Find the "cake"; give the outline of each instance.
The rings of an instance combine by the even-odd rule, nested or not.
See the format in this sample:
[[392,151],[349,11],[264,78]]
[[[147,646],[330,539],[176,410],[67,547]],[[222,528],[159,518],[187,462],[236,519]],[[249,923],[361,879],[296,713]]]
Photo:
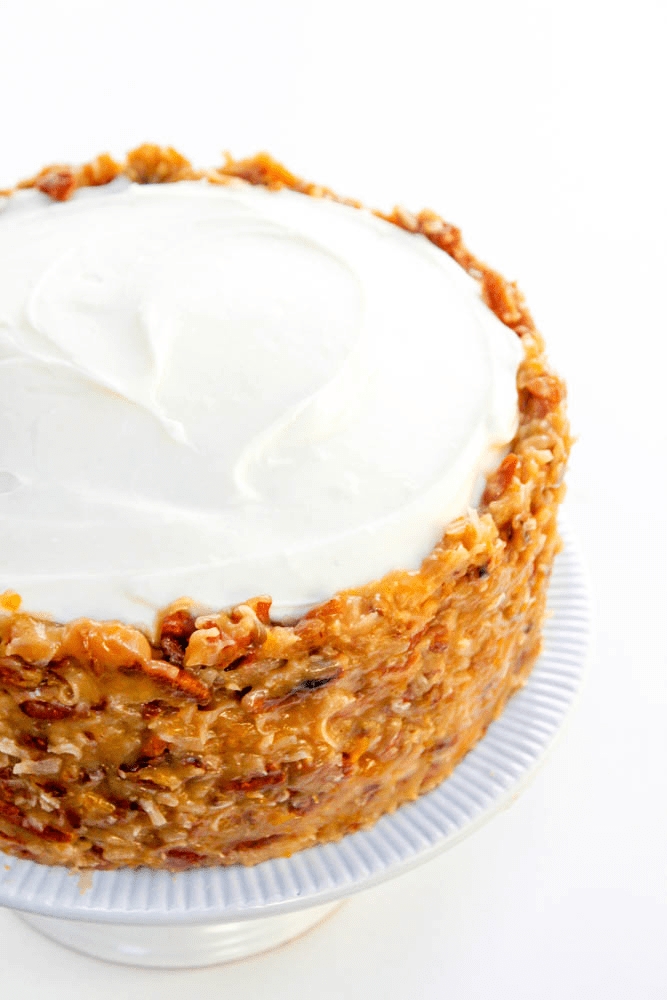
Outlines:
[[543,342],[517,289],[467,251],[459,231],[430,211],[375,213],[293,175],[265,153],[201,172],[174,150],[143,145],[120,163],[105,155],[80,168],[51,166],[7,193],[0,217],[0,410],[3,432],[0,475],[0,849],[17,857],[80,868],[148,867],[170,869],[262,862],[363,829],[444,781],[526,679],[539,655],[550,571],[559,546],[557,515],[570,441],[562,380],[548,368]]

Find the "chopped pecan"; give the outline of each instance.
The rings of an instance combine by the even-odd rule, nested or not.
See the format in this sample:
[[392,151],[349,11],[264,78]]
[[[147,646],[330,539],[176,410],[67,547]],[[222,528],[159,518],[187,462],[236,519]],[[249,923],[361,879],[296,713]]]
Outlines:
[[251,712],[260,713],[272,710],[278,707],[284,707],[294,703],[307,694],[325,687],[342,676],[343,670],[339,667],[327,676],[306,678],[297,683],[294,687],[282,695],[270,698],[258,697],[251,707]]
[[16,613],[19,609],[21,605],[21,597],[14,591],[7,590],[0,594],[0,608],[7,612]]
[[136,664],[136,667],[157,681],[168,685],[185,695],[192,697],[201,704],[207,704],[211,699],[211,690],[195,676],[187,670],[179,668],[174,665],[167,664],[162,661],[150,660],[152,661]]
[[75,710],[73,707],[64,705],[54,702],[49,702],[37,699],[33,699],[22,702],[19,707],[22,712],[29,717],[38,720],[55,721],[59,721],[69,717],[74,714]]
[[170,745],[153,732],[149,732],[143,741],[141,745],[140,755],[148,759],[154,759],[162,755],[168,747]]
[[52,170],[39,179],[36,185],[38,189],[56,201],[63,201],[68,200],[76,189],[77,185],[76,175],[73,169],[68,167],[61,167]]
[[507,455],[498,468],[489,478],[482,499],[482,506],[498,500],[505,493],[516,473],[519,461],[518,457],[514,452]]
[[107,184],[115,178],[121,172],[122,168],[107,152],[99,155],[92,161],[79,169],[80,181],[80,186],[99,186]]
[[443,626],[444,627],[437,627],[429,633],[429,651],[435,653],[442,653],[448,648],[449,632],[447,628]]
[[363,791],[360,791],[357,796],[357,801],[360,806],[365,806],[374,798],[375,798],[382,788],[381,784],[377,783],[372,783],[366,787]]
[[506,281],[498,273],[486,269],[483,280],[483,299],[489,307],[504,324],[511,326],[521,320],[521,312],[518,306],[520,296],[516,286]]
[[[319,797],[308,795],[302,795],[297,793],[292,795],[287,804],[288,812],[303,815],[312,811],[317,805],[319,801]],[[345,774],[349,773],[344,770]]]
[[469,568],[466,573],[467,579],[474,581],[488,577],[489,573],[489,569],[487,564],[480,565],[474,565]]
[[265,152],[260,152],[254,157],[235,162],[228,155],[225,165],[219,170],[222,174],[241,178],[254,185],[264,185],[270,188],[279,188],[285,186],[298,189],[302,184],[295,175],[290,172],[269,154]]
[[213,624],[208,627],[199,626],[193,635],[188,647],[184,661],[185,666],[215,666],[223,670],[241,655],[243,651],[250,643],[250,637],[245,635],[245,642],[239,642],[227,634],[223,634],[217,624]]
[[140,184],[173,182],[192,172],[189,161],[174,149],[146,143],[131,151],[127,157],[125,173],[133,181]]
[[335,597],[313,609],[305,614],[302,621],[317,620],[325,621],[330,620],[339,616],[343,610],[343,606],[340,598]]
[[22,826],[25,820],[22,811],[13,803],[5,798],[1,798],[0,801],[0,817],[13,825]]
[[247,601],[247,605],[253,610],[259,622],[268,627],[271,625],[270,610],[272,603],[272,598],[267,596],[260,596]]
[[242,604],[233,608],[229,615],[223,613],[213,616],[202,616],[196,620],[196,629],[189,643],[184,662],[186,666],[214,666],[219,669],[224,669],[244,655],[248,654],[263,645],[267,637],[267,627],[260,619],[254,608],[249,604]]
[[72,839],[72,835],[49,824],[40,829],[36,828],[24,814],[8,797],[8,793],[4,791],[0,796],[0,818],[14,825],[30,831],[42,840],[48,840],[56,842],[64,842]]
[[220,782],[218,787],[223,791],[253,791],[282,784],[286,782],[286,777],[283,771],[273,771],[273,772],[251,776],[247,778],[238,778]]
[[444,221],[431,210],[425,209],[418,214],[420,232],[441,249],[450,253],[461,246],[461,230],[451,224]]
[[183,664],[185,652],[190,637],[195,630],[195,619],[186,610],[177,610],[166,615],[162,622],[160,632],[160,646],[165,657],[168,661],[179,666]]
[[40,685],[43,679],[43,671],[33,666],[28,666],[19,656],[2,656],[0,660],[0,683],[27,690],[33,690]]
[[161,716],[165,717],[174,714],[178,711],[177,707],[158,699],[144,703],[141,710],[142,718],[149,720]]
[[236,842],[230,846],[230,850],[237,850],[239,851],[248,849],[259,848],[274,842],[282,836],[281,834],[275,834],[252,840],[245,840]]
[[160,640],[160,647],[165,658],[169,662],[179,666],[183,665],[184,653],[184,647],[178,640],[165,635]]
[[257,660],[258,655],[258,651],[253,651],[253,652],[240,656],[238,659],[234,660],[228,665],[223,668],[225,672],[234,671],[243,667],[251,664]]
[[302,618],[294,627],[294,632],[298,635],[304,646],[311,647],[319,642],[323,639],[325,632],[325,623],[318,619],[314,619]]
[[364,755],[370,744],[370,739],[366,736],[361,736],[351,745],[349,750],[343,752],[342,757],[343,759],[342,768],[344,775],[348,776],[354,770],[357,763]]
[[46,752],[48,749],[48,741],[42,736],[35,735],[25,732],[17,735],[17,743],[24,747],[42,752]]
[[457,744],[459,737],[457,733],[440,741],[433,746],[433,752],[436,753],[452,748]]
[[133,774],[149,766],[152,761],[148,758],[138,757],[134,762],[122,762],[117,769],[124,774]]
[[338,668],[334,673],[327,677],[307,678],[298,683],[286,697],[291,697],[297,694],[318,689],[327,685],[338,678],[342,675],[342,669]]
[[190,766],[194,767],[198,769],[202,769],[207,770],[206,766],[200,757],[192,755],[187,756],[183,757],[177,762],[181,765],[186,766]]
[[67,821],[71,827],[75,830],[79,829],[81,827],[82,819],[78,811],[70,807],[66,807],[64,811]]
[[167,851],[165,856],[169,864],[169,868],[176,870],[185,869],[197,865],[205,860],[203,856],[191,850],[183,848],[172,848]]
[[545,399],[554,404],[560,402],[563,396],[563,388],[561,383],[557,377],[547,374],[540,376],[534,377],[527,382],[524,387],[528,392],[535,396]]
[[167,749],[169,744],[163,740],[155,733],[149,732],[145,737],[141,745],[138,757],[134,762],[124,762],[119,765],[119,770],[125,773],[135,773],[145,768],[154,764],[158,758],[164,754]]
[[60,829],[50,825],[48,825],[43,827],[41,831],[34,831],[40,839],[55,842],[68,842],[73,839],[73,835],[69,832]]
[[529,396],[525,409],[532,417],[544,418],[550,410],[554,409],[562,400],[564,396],[564,386],[557,377],[548,374],[531,378],[523,387],[524,391]]
[[45,781],[40,784],[40,788],[45,792],[50,795],[57,798],[61,798],[65,796],[67,792],[66,787],[60,783],[52,781]]

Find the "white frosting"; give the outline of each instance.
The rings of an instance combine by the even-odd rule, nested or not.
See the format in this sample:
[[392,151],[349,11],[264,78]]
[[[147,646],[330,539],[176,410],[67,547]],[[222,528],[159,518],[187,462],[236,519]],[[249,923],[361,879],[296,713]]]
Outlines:
[[497,461],[516,430],[516,369],[521,353],[519,339],[483,305],[477,284],[443,252],[366,212],[290,192],[192,182],[142,187],[118,180],[106,188],[83,190],[61,205],[31,191],[14,195],[0,215],[0,590],[17,590],[26,608],[62,620],[86,616],[152,625],[157,609],[182,596],[216,609],[265,593],[273,595],[275,616],[289,617],[347,587],[364,584],[395,568],[416,569],[441,536],[446,523],[479,500],[480,473]]

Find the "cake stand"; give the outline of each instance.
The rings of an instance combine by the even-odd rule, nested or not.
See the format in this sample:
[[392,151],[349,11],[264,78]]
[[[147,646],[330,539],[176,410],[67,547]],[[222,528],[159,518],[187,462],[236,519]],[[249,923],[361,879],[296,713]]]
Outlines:
[[289,858],[264,862],[255,866],[197,870],[175,874],[145,870],[83,873],[16,859],[0,856],[0,904],[18,911],[25,922],[48,937],[80,952],[110,961],[159,968],[198,967],[246,957],[277,946],[315,926],[338,907],[343,899],[422,864],[467,836],[516,798],[550,750],[576,697],[588,655],[591,629],[587,579],[569,529],[561,528],[565,546],[555,562],[549,594],[550,617],[545,626],[543,652],[527,682],[447,780],[430,793],[382,818],[370,831],[348,835],[339,842],[304,850]]

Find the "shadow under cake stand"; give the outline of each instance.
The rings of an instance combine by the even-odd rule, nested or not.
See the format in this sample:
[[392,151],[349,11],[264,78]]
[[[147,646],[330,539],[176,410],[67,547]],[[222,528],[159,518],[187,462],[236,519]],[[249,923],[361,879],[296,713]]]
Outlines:
[[565,546],[555,561],[549,593],[550,617],[545,624],[543,652],[527,682],[447,780],[430,793],[384,817],[369,831],[346,836],[340,842],[306,849],[289,858],[267,861],[250,868],[238,866],[173,873],[144,870],[77,872],[6,857],[6,865],[0,864],[0,904],[18,911],[25,922],[48,937],[79,952],[114,962],[156,968],[201,967],[254,955],[283,944],[324,920],[344,899],[422,864],[466,837],[504,807],[512,803],[545,758],[575,700],[587,659],[591,629],[587,579],[569,529],[560,527]]

